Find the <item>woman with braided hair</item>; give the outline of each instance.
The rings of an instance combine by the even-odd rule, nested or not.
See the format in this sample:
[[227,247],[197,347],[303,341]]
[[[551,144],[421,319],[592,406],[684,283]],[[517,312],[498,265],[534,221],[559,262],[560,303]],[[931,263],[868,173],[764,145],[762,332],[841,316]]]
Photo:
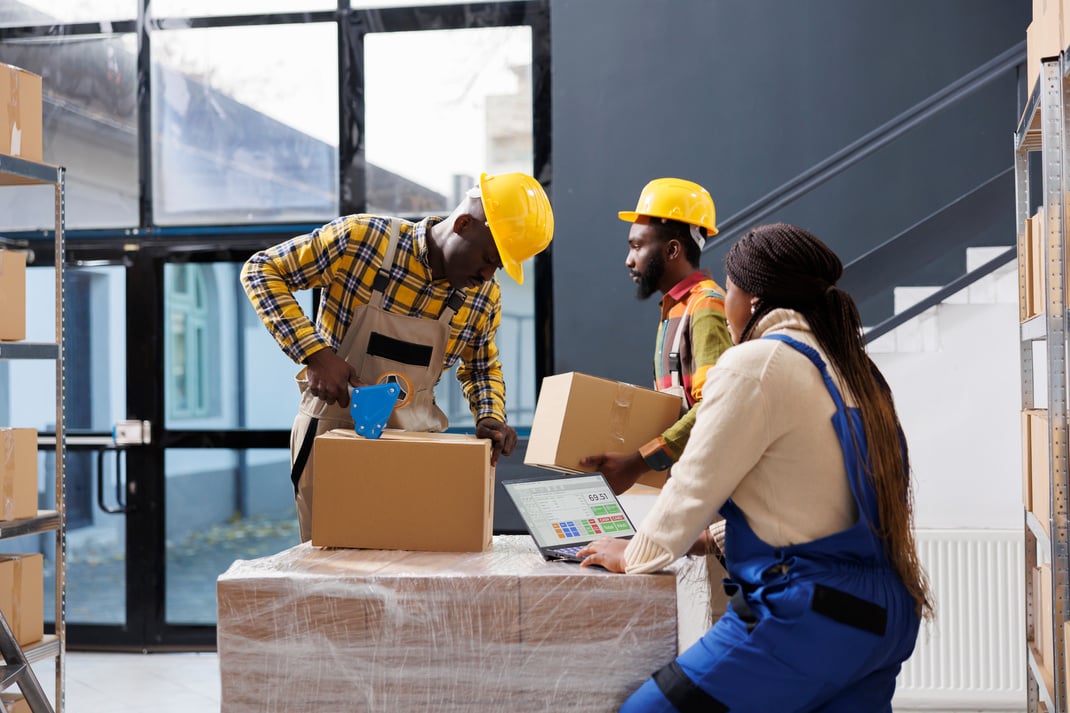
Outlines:
[[734,245],[725,258],[727,320],[734,344],[711,370],[691,438],[662,493],[630,542],[602,538],[580,553],[586,565],[598,565],[615,572],[639,573],[657,571],[711,537],[709,527],[720,512],[727,526],[720,541],[729,575],[724,584],[733,601],[728,612],[694,645],[652,676],[620,709],[623,713],[817,711],[824,713],[890,713],[897,673],[913,650],[921,619],[933,614],[926,576],[918,561],[912,531],[912,501],[907,450],[888,385],[866,353],[859,313],[851,297],[836,286],[844,268],[836,254],[809,232],[788,224],[756,227]]

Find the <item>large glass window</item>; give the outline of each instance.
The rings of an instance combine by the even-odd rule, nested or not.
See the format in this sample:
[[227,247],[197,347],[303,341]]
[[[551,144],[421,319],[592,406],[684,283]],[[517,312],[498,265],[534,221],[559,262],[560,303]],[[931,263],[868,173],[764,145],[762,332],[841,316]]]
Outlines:
[[92,22],[112,20],[131,20],[137,17],[138,0],[7,0],[0,4],[0,25],[15,26],[78,22]]
[[338,5],[337,0],[258,0],[254,2],[247,0],[153,0],[150,6],[150,13],[155,17],[182,17],[257,14],[287,12],[308,12],[337,9]]
[[434,214],[453,209],[463,193],[477,183],[481,172],[522,171],[532,173],[531,36],[529,27],[510,27],[368,34],[365,38],[366,174],[368,211],[395,214]]
[[[365,38],[366,134],[366,175],[368,211],[392,214],[420,215],[448,213],[460,200],[462,194],[478,182],[480,174],[513,171],[533,173],[533,143],[531,69],[532,46],[529,26],[368,34]],[[535,403],[534,279],[519,287],[501,272],[498,277],[503,296],[502,325],[497,338],[506,379],[508,417],[513,426],[530,426]],[[436,390],[436,398],[449,417],[452,429],[470,430],[474,425],[468,406],[453,373],[444,375]]]
[[160,225],[268,222],[327,222],[338,213],[338,136],[337,29],[334,23],[311,24],[155,31],[152,36],[152,93],[154,220]]
[[[85,37],[76,41],[32,40],[0,43],[0,62],[11,64],[42,76],[43,112],[43,162],[66,167],[66,228],[71,229],[132,227],[138,224],[138,176],[136,36],[132,35]],[[32,186],[0,190],[0,230],[49,229],[53,228],[54,198],[52,186]]]

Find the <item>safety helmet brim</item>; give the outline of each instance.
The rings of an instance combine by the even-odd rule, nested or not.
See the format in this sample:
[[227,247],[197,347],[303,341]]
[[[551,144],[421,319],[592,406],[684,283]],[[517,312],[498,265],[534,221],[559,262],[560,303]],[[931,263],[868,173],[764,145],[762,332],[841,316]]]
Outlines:
[[[669,219],[687,223],[687,221],[681,221],[679,217],[664,215],[659,215],[652,213],[642,213],[635,211],[619,211],[618,216],[620,220],[631,223],[635,223],[641,216],[648,217]],[[706,237],[711,237],[717,235],[719,231],[715,227],[711,228],[706,226],[698,226],[706,228]]]

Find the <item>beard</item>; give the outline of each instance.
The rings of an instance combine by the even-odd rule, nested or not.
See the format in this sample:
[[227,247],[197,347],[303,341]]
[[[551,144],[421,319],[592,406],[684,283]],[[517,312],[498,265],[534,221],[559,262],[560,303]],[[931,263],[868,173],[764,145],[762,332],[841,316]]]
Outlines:
[[655,254],[651,258],[645,269],[640,273],[638,273],[639,280],[638,281],[636,295],[638,299],[645,300],[658,291],[658,286],[663,276],[665,269],[665,264],[661,254]]

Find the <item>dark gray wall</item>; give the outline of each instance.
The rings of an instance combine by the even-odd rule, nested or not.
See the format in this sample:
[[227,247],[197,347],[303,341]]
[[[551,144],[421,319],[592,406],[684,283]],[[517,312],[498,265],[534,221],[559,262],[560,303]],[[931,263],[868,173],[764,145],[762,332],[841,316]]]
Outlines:
[[[554,372],[576,370],[640,384],[650,384],[653,338],[658,318],[657,298],[639,303],[624,268],[627,226],[616,218],[616,210],[632,209],[645,182],[664,175],[693,179],[710,189],[722,220],[1021,41],[1032,12],[1029,0],[903,0],[897,3],[853,0],[553,0],[551,8],[553,79],[553,198],[557,228],[553,245]],[[1008,74],[762,222],[790,221],[812,230],[849,263],[1013,164],[1012,135],[1019,112],[1017,73]],[[1013,189],[1000,197],[999,219],[965,227],[968,245],[1013,244]],[[702,264],[722,283],[724,246],[705,253]]]

